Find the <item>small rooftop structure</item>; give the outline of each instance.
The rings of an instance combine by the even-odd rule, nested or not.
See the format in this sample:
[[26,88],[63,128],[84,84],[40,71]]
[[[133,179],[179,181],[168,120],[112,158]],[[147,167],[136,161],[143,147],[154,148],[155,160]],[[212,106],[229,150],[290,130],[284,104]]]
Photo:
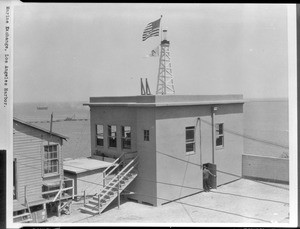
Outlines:
[[97,159],[83,158],[79,158],[75,159],[69,160],[64,160],[63,165],[64,171],[66,171],[77,174],[86,172],[100,169],[104,169],[112,165],[112,163],[104,161],[96,160]]
[[63,161],[64,176],[70,179],[74,179],[74,192],[76,199],[80,199],[80,197],[85,195],[91,196],[98,192],[103,183],[103,172],[106,168],[111,166],[114,163],[94,159],[86,158],[79,158],[75,159],[68,159]]

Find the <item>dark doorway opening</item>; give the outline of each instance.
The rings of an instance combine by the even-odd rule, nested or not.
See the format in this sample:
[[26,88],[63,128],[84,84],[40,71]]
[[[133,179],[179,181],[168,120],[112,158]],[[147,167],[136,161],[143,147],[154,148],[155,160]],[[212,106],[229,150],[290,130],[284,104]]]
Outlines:
[[[206,166],[209,171],[214,175],[216,175],[216,170],[217,172],[216,165],[216,164],[209,163],[206,163],[202,165],[205,166]],[[211,176],[210,174],[209,179],[209,185],[212,189],[216,189],[217,187],[217,177]],[[203,186],[204,188],[204,183]]]

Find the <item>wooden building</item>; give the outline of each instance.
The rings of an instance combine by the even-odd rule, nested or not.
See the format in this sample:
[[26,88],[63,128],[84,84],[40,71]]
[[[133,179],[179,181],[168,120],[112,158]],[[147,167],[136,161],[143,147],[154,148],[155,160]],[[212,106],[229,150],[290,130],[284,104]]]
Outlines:
[[59,213],[69,204],[73,195],[73,180],[64,179],[62,154],[63,152],[63,142],[67,137],[47,130],[23,121],[14,117],[13,122],[13,172],[14,170],[13,182],[14,222],[40,222],[46,220],[48,214],[55,210]]

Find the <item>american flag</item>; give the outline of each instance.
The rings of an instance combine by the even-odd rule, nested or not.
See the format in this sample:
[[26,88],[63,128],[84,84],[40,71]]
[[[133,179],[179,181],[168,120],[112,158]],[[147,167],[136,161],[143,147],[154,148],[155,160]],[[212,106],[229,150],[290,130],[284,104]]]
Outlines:
[[145,29],[143,33],[143,41],[144,41],[150,37],[159,36],[159,32],[160,22],[161,18],[157,20],[148,24]]

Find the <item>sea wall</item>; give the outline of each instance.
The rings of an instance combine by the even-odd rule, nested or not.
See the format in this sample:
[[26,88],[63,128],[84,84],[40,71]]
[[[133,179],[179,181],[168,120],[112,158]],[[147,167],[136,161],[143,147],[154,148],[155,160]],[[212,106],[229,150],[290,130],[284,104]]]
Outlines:
[[242,155],[242,176],[246,178],[249,178],[261,180],[274,182],[281,183],[289,183],[289,159],[283,158],[270,157],[255,155],[249,155],[246,154]]

